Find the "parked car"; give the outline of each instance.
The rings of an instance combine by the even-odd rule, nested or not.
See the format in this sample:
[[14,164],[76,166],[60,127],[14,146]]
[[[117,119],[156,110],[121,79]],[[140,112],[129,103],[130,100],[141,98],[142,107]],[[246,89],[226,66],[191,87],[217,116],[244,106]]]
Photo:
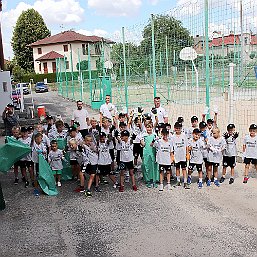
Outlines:
[[15,87],[16,90],[20,90],[22,87],[23,91],[23,94],[26,95],[30,93],[28,86],[28,83],[18,83]]
[[37,82],[35,86],[35,92],[37,93],[44,92],[48,92],[48,86],[43,82]]

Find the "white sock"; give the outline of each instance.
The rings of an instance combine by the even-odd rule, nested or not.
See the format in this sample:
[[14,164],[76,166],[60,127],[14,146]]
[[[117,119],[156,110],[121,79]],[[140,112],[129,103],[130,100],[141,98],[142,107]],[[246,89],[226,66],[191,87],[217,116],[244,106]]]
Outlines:
[[177,176],[177,182],[180,182],[180,176]]
[[187,183],[187,179],[188,178],[184,177],[184,183]]
[[218,178],[214,177],[214,181],[218,180],[216,179]]
[[202,182],[202,178],[199,178],[199,182]]

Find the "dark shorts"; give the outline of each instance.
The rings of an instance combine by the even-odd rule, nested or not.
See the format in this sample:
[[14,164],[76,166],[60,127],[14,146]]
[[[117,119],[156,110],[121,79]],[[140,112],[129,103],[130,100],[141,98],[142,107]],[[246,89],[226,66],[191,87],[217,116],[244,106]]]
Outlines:
[[120,162],[120,150],[117,150],[116,161],[118,165]]
[[19,162],[20,166],[21,169],[33,167],[34,165],[33,161],[19,161],[20,163]]
[[70,165],[78,165],[78,161],[76,160],[70,160]]
[[257,159],[251,158],[244,158],[244,163],[246,164],[248,164],[253,163],[251,164],[256,165],[257,163]]
[[110,164],[108,165],[98,165],[99,175],[101,175],[105,176],[111,174],[111,165]]
[[208,161],[208,165],[215,167],[219,167],[220,164],[219,163],[209,162]]
[[163,165],[159,164],[159,171],[160,173],[165,172],[163,173],[167,172],[171,172],[171,165]]
[[18,161],[14,163],[14,168],[17,168],[21,166],[20,162],[22,161]]
[[134,166],[133,161],[129,161],[131,162],[120,162],[119,166],[119,170],[124,170],[128,169],[129,170],[134,169]]
[[188,170],[193,171],[193,170],[195,166],[198,172],[202,172],[202,164],[189,163]]
[[185,161],[180,161],[182,162],[175,163],[175,167],[178,169],[183,168],[181,169],[185,169],[187,166],[187,162]]
[[112,161],[114,161],[115,160],[114,149],[110,149],[109,152],[111,156]]
[[223,156],[223,167],[230,167],[232,168],[236,166],[236,157],[234,156]]
[[81,134],[84,140],[85,136],[87,136],[89,134],[88,129],[82,129],[84,130],[79,130],[79,131]]
[[143,147],[141,147],[140,143],[134,143],[133,146],[133,155],[136,160],[140,155],[141,159],[143,156]]
[[97,165],[94,165],[88,164],[86,168],[85,172],[90,175],[98,173],[97,172]]
[[203,158],[204,162],[204,163],[208,163],[207,158]]

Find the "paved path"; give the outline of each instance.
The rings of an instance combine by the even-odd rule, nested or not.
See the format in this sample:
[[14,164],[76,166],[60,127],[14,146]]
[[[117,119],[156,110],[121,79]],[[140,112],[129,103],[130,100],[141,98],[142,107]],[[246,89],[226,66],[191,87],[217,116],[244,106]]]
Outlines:
[[[32,194],[32,187],[25,189],[21,183],[17,186],[13,186],[13,174],[0,175],[7,204],[6,210],[0,213],[0,257],[29,256],[33,257],[50,256],[86,256],[90,257],[99,256],[179,256],[183,257],[188,256],[247,256],[252,257],[257,256],[257,180],[255,170],[250,173],[252,177],[247,185],[242,184],[242,165],[238,165],[236,169],[236,177],[234,185],[228,185],[228,180],[219,188],[213,186],[199,190],[196,184],[196,173],[190,191],[179,188],[159,193],[157,189],[148,189],[141,183],[140,174],[136,174],[139,185],[139,191],[134,193],[128,183],[124,193],[120,193],[109,185],[102,186],[103,192],[94,194],[90,200],[83,195],[72,191],[76,186],[76,182],[65,182],[60,190],[60,194],[56,197],[49,197],[42,195],[36,199]],[[51,98],[46,101],[47,94],[39,94],[35,100],[47,103],[47,108],[53,112],[59,110],[64,114],[74,105],[67,102],[61,103],[61,99],[51,93]],[[49,103],[57,101],[59,108]]]

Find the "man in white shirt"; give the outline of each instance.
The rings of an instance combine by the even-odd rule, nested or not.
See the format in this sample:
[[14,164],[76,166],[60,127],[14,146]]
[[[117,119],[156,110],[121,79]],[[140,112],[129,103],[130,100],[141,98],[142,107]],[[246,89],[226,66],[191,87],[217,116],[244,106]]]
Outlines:
[[100,108],[100,125],[102,125],[102,119],[103,117],[107,117],[107,118],[112,120],[113,116],[114,115],[115,115],[117,111],[115,106],[111,103],[110,102],[111,98],[110,95],[106,95],[105,100],[105,104],[102,104]]
[[78,100],[77,103],[77,110],[74,111],[72,117],[71,122],[71,126],[75,125],[74,124],[74,122],[78,122],[80,124],[79,131],[82,134],[83,138],[88,134],[88,127],[90,124],[89,118],[89,114],[88,114],[87,110],[83,109],[83,102],[80,100]]
[[160,106],[160,97],[155,97],[154,100],[154,106],[151,111],[150,113],[151,113],[152,122],[155,123],[155,112],[157,112],[158,122],[158,124],[163,123],[168,123],[168,116],[167,112],[164,108]]

